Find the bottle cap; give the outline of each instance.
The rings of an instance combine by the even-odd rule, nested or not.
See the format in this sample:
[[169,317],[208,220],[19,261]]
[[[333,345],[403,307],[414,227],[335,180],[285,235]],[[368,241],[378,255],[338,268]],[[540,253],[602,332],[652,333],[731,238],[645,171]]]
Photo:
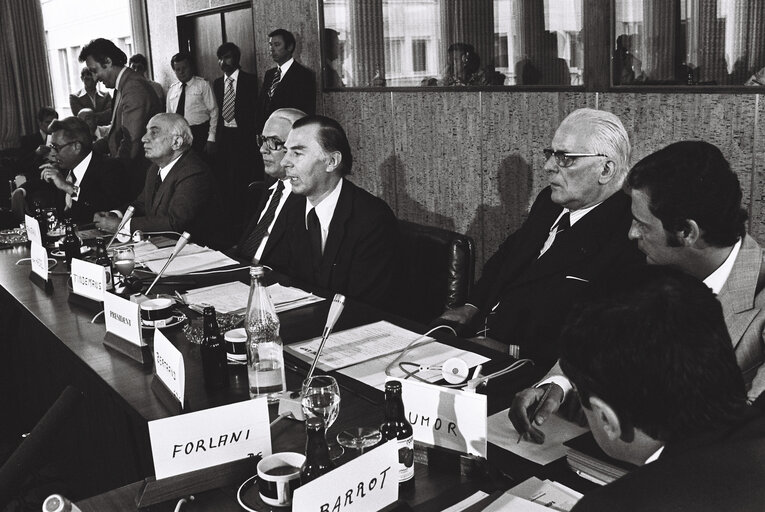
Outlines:
[[315,430],[324,429],[324,420],[320,417],[311,417],[306,420],[306,430]]
[[385,391],[400,391],[401,389],[401,385],[400,381],[394,380],[392,380],[385,383]]
[[263,277],[265,273],[264,268],[263,266],[257,265],[258,266],[254,265],[250,267],[250,276],[253,277]]
[[213,306],[205,306],[203,309],[203,315],[206,316],[211,315],[215,315],[215,307]]

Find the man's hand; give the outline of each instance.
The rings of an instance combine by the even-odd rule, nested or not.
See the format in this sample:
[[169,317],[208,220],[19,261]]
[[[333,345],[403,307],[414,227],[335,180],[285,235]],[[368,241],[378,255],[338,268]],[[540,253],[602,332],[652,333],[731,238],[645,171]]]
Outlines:
[[103,231],[110,232],[115,232],[121,222],[121,218],[113,212],[96,212],[94,216],[93,220],[97,228]]
[[67,182],[61,171],[49,163],[45,163],[38,168],[41,170],[41,179],[55,185],[58,189],[71,194],[74,190],[72,185]]
[[[508,413],[509,418],[518,433],[538,444],[543,444],[545,437],[544,433],[537,427],[543,424],[551,414],[557,411],[564,397],[563,389],[556,384],[551,383],[538,387],[525,389],[516,394]],[[550,391],[543,403],[539,403],[545,393],[547,385],[551,387]],[[539,409],[532,424],[530,417],[539,405]]]
[[468,325],[478,312],[477,308],[468,304],[445,311],[433,324],[437,324],[439,320],[456,323],[462,325]]
[[205,147],[205,153],[208,155],[214,155],[217,151],[217,147],[216,142],[211,141],[207,141]]

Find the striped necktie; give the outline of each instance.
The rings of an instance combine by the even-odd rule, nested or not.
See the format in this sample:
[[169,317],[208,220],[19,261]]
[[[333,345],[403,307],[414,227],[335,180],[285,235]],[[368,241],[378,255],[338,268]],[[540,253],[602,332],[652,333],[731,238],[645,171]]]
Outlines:
[[222,114],[224,121],[229,122],[233,121],[234,117],[235,103],[235,93],[233,85],[234,81],[233,77],[226,77],[226,83],[227,81],[223,104],[223,110]]
[[283,194],[284,184],[282,180],[279,180],[266,209],[256,226],[241,248],[240,253],[247,258],[253,258],[261,244],[265,236],[270,234],[268,230],[275,217],[276,210]]
[[278,84],[280,82],[281,76],[281,68],[277,65],[276,69],[268,94],[269,98],[272,98],[274,94]]

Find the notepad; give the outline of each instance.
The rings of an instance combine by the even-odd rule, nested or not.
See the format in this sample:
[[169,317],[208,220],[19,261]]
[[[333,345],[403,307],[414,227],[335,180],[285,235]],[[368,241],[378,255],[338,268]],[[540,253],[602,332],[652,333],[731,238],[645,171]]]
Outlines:
[[[224,313],[243,313],[246,309],[250,290],[250,286],[238,281],[189,290],[183,297],[187,304],[196,306],[209,305],[215,307],[217,312]],[[267,287],[268,292],[277,313],[300,307],[304,305],[321,301],[325,299],[317,296],[298,288],[281,286],[278,283]]]

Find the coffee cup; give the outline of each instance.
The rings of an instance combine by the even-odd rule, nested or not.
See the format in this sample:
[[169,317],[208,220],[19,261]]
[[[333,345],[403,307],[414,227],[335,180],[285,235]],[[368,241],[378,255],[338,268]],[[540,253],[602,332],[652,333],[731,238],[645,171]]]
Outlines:
[[167,325],[172,320],[175,301],[169,298],[158,298],[146,300],[140,303],[140,311],[142,323],[146,326],[159,328]]
[[299,453],[291,452],[283,452],[266,456],[258,463],[257,467],[259,494],[262,501],[268,505],[280,507],[291,506],[293,491],[300,486],[300,470],[305,460],[305,456]]
[[224,334],[227,356],[229,360],[244,362],[247,360],[246,344],[247,340],[247,334],[245,328],[237,328],[228,331]]

